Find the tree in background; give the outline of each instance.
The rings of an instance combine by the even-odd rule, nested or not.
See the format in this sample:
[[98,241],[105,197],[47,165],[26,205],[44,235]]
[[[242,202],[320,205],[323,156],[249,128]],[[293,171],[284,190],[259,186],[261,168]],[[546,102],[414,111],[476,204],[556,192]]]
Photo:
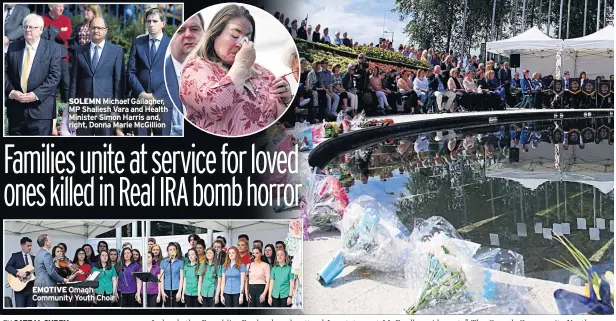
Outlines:
[[[395,12],[399,14],[401,18],[410,17],[404,31],[411,42],[417,44],[422,48],[433,48],[439,51],[448,51],[452,49],[457,53],[462,52],[467,53],[473,48],[478,48],[481,44],[493,40],[500,40],[509,38],[522,32],[522,22],[523,0],[497,0],[495,14],[493,36],[492,29],[493,0],[396,0]],[[567,36],[567,17],[570,1],[569,38],[583,37],[583,21],[585,1],[587,1],[586,35],[596,32],[597,6],[597,0],[563,0],[562,29],[561,36],[564,40]],[[534,26],[538,26],[542,31],[547,32],[548,16],[548,8],[550,8],[550,35],[558,37],[558,29],[560,14],[560,0],[526,0],[524,15],[524,29],[529,29]],[[607,14],[607,25],[613,24],[613,16],[614,0],[607,0],[607,10],[604,10],[605,0],[601,0],[600,28],[604,27],[604,12]],[[466,18],[464,14],[464,6],[466,2],[467,8]]]

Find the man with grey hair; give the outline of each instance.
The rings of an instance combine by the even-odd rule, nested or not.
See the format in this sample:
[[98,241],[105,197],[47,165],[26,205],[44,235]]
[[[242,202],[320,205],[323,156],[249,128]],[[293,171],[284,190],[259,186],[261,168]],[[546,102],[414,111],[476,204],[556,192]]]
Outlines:
[[[51,252],[52,245],[51,238],[48,234],[41,234],[37,239],[37,243],[40,249],[34,260],[34,265],[36,278],[34,283],[34,287],[39,289],[56,286],[59,283],[67,283],[69,280],[60,276],[57,272],[53,263],[53,260]],[[59,303],[52,300],[44,300],[45,297],[39,297],[37,304],[38,307],[58,307]]]
[[41,39],[44,26],[43,18],[35,14],[29,14],[23,21],[23,29],[24,39],[11,42],[7,51],[5,59],[6,76],[5,85],[5,92],[9,135],[51,136],[52,132],[52,123],[56,116],[55,107],[55,92],[60,81],[62,58],[62,48],[52,41]]
[[[59,87],[60,89],[60,97],[62,104],[67,104],[69,96],[70,78],[69,65],[68,42],[72,32],[72,24],[70,18],[63,14],[64,10],[64,4],[49,4],[49,12],[43,15],[44,25],[46,27],[52,26],[60,30],[58,36],[64,43],[65,48],[62,57],[61,75]],[[55,39],[48,39],[53,41]]]
[[[451,107],[454,100],[456,96],[455,93],[446,90],[444,78],[441,72],[441,67],[437,65],[434,68],[434,72],[429,78],[429,87],[433,94],[436,99],[437,106],[440,112],[451,111]],[[448,98],[445,107],[442,102],[444,96]]]

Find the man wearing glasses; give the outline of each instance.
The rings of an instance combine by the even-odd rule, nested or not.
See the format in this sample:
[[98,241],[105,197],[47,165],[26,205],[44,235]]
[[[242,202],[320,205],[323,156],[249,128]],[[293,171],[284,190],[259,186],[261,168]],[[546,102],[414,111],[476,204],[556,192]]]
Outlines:
[[[75,60],[73,66],[70,93],[70,97],[81,98],[100,98],[123,99],[123,93],[121,83],[124,76],[124,49],[106,40],[107,29],[103,17],[95,17],[90,22],[89,30],[92,42],[77,47]],[[88,105],[89,108],[101,108],[97,110],[88,110],[88,119],[95,119],[96,126],[85,126],[85,128],[77,128],[76,136],[111,136],[113,122],[104,119],[108,112],[100,106]],[[120,129],[116,129],[116,134],[124,135]]]
[[56,115],[55,106],[55,92],[61,78],[62,47],[51,41],[41,39],[44,23],[43,18],[35,14],[28,14],[23,21],[24,40],[15,41],[10,43],[6,56],[6,77],[5,90],[9,135],[51,136],[52,132],[52,122]]

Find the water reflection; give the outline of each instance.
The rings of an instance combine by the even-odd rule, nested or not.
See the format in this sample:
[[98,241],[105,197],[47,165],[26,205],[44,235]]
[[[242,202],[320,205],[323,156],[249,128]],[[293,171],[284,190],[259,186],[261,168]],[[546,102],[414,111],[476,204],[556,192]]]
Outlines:
[[492,246],[512,250],[524,255],[526,276],[568,283],[570,274],[558,269],[543,259],[569,257],[566,250],[543,230],[549,228],[566,235],[586,255],[606,269],[613,270],[614,255],[613,234],[614,207],[613,196],[613,118],[597,118],[553,121],[542,121],[459,130],[455,129],[409,136],[402,139],[386,141],[366,148],[348,153],[331,161],[327,168],[329,172],[338,175],[351,200],[366,194],[395,207],[399,216],[408,227],[412,227],[416,218],[426,218],[436,215],[442,216],[455,226],[463,237],[487,247]]

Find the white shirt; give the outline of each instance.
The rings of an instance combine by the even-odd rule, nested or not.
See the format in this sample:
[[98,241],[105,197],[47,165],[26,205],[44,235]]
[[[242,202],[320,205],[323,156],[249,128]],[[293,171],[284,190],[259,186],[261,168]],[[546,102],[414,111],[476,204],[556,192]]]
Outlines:
[[179,85],[181,81],[180,80],[181,74],[185,65],[185,60],[184,62],[180,62],[176,60],[172,55],[171,57],[175,71],[178,84]]
[[[93,61],[93,59],[95,51],[95,46],[97,46],[94,42],[90,42],[90,56],[92,63]],[[99,62],[100,64],[100,60],[105,43],[105,42],[104,38],[103,41],[99,44],[98,45],[99,49],[98,55],[99,53]]]
[[156,51],[158,51],[160,45],[164,34],[160,33],[161,34],[155,37],[151,36],[153,35],[148,35],[148,49],[151,50],[151,46],[152,44],[151,40],[153,39],[157,39],[158,41],[157,40],[154,44],[156,47]]
[[21,255],[22,253],[22,258],[23,258],[27,256],[28,260],[27,264],[33,264],[32,260],[32,256],[31,258],[30,254],[24,253],[22,250]]

